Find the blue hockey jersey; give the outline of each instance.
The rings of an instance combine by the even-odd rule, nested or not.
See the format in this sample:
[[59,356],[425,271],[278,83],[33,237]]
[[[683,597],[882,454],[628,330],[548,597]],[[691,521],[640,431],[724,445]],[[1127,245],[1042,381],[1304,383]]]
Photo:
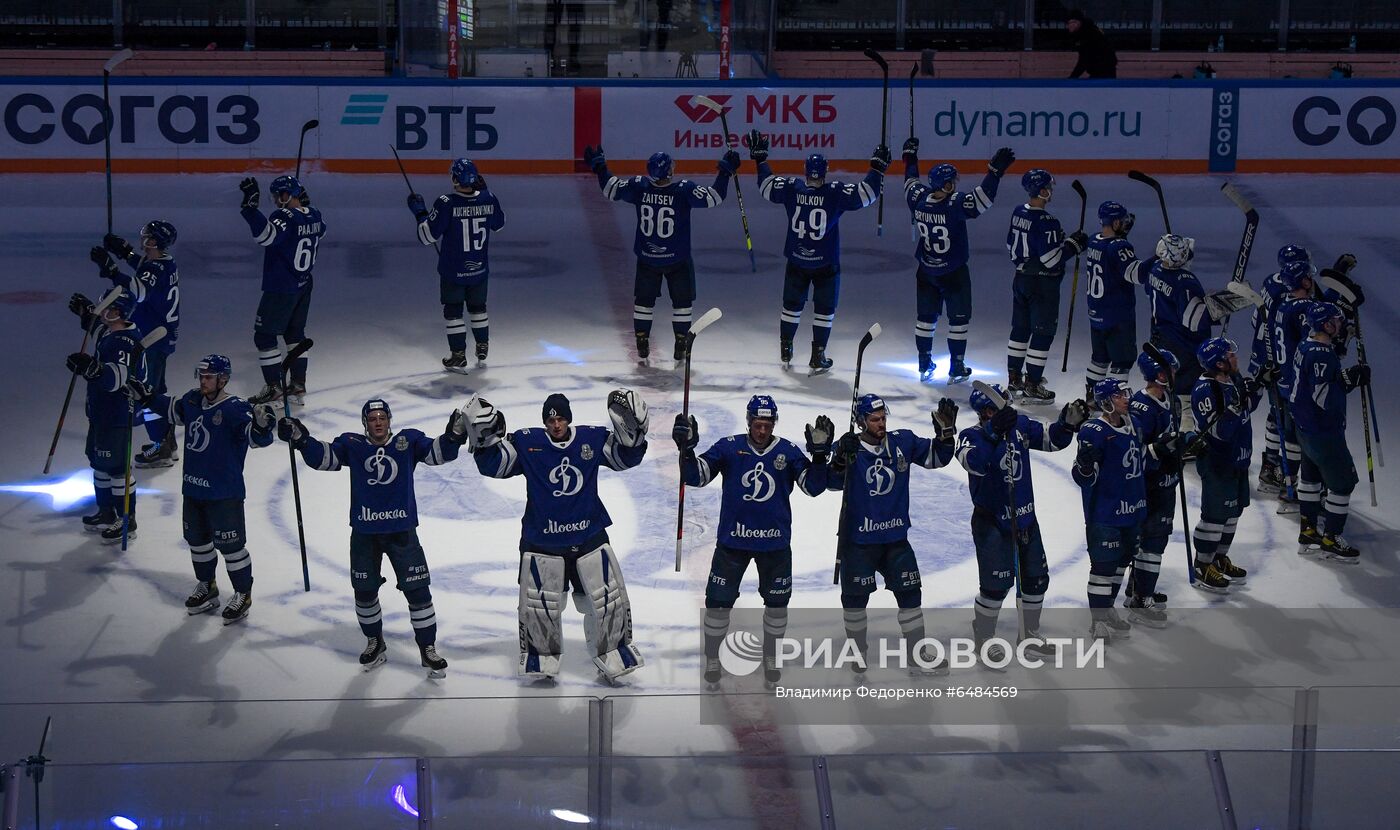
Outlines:
[[1099,233],[1090,238],[1085,254],[1086,289],[1089,321],[1092,329],[1107,329],[1136,322],[1136,286],[1141,284],[1145,274],[1142,270],[1143,262],[1138,259],[1131,243],[1120,237],[1104,237]]
[[985,175],[981,184],[969,192],[956,191],[943,199],[933,200],[933,189],[919,179],[916,166],[907,170],[904,186],[905,195],[919,240],[915,250],[915,256],[921,274],[932,277],[942,276],[966,265],[969,260],[967,221],[978,217],[990,209],[996,196],[1001,178],[990,172]]
[[308,466],[323,471],[349,470],[351,482],[349,523],[356,532],[370,535],[400,532],[418,527],[418,518],[413,474],[417,464],[438,465],[457,459],[460,449],[458,445],[440,437],[434,440],[415,428],[390,433],[385,445],[376,445],[365,434],[345,433],[330,442],[309,439],[301,451]]
[[439,242],[438,273],[441,278],[458,285],[478,285],[489,277],[489,245],[491,234],[504,228],[505,215],[495,195],[486,190],[480,190],[470,196],[457,192],[441,195],[434,203],[428,215],[418,224],[418,238],[424,246]]
[[1059,221],[1045,209],[1022,204],[1013,211],[1007,236],[1006,245],[1016,272],[1032,276],[1062,277],[1065,270],[1064,232]]
[[104,427],[126,427],[130,422],[132,401],[123,389],[130,379],[144,380],[146,376],[146,362],[140,347],[141,333],[137,327],[129,326],[119,331],[99,326],[95,349],[96,360],[101,364],[100,375],[86,381],[85,413],[92,424]]
[[[1159,400],[1143,389],[1133,394],[1129,404],[1131,414],[1136,418],[1141,429],[1143,444],[1148,445],[1173,431],[1172,401],[1175,397],[1168,392],[1164,398]],[[1179,471],[1166,471],[1161,464],[1147,467],[1146,480],[1148,490],[1171,489],[1176,487],[1180,477]]]
[[1289,411],[1294,419],[1298,430],[1310,434],[1345,433],[1347,410],[1346,396],[1348,391],[1343,380],[1340,361],[1334,345],[1309,338],[1300,344],[1295,354],[1293,370],[1294,382],[1289,393]]
[[263,265],[262,292],[296,294],[310,282],[319,244],[327,228],[318,209],[314,207],[278,208],[265,218],[257,208],[243,208],[241,213],[258,244],[265,248]]
[[760,192],[766,200],[784,206],[788,219],[784,255],[791,264],[804,269],[839,268],[840,251],[839,220],[844,213],[861,209],[875,203],[883,185],[883,175],[872,169],[859,183],[851,184],[828,180],[816,188],[809,187],[803,178],[775,176],[766,161],[757,165]]
[[1267,362],[1273,362],[1272,341],[1271,331],[1274,308],[1284,295],[1286,288],[1279,273],[1276,272],[1265,278],[1261,285],[1260,293],[1264,301],[1263,305],[1254,308],[1251,313],[1251,329],[1253,333],[1248,374],[1253,375]]
[[[1251,414],[1261,401],[1258,393],[1248,396],[1244,394],[1243,381],[1237,377],[1235,383],[1222,383],[1203,375],[1197,382],[1192,393],[1192,407],[1198,428],[1206,431],[1206,454],[1213,459],[1240,469],[1246,469],[1250,466],[1252,450],[1252,431]],[[1212,424],[1209,429],[1205,429],[1207,424]]]
[[1071,475],[1080,486],[1085,523],[1117,527],[1130,527],[1140,524],[1146,516],[1146,469],[1149,461],[1145,448],[1142,426],[1130,412],[1121,426],[1115,427],[1102,417],[1092,419],[1083,424],[1078,434],[1080,446],[1094,446],[1102,455],[1102,459],[1088,475],[1081,471],[1076,464]]
[[828,489],[840,490],[849,482],[846,492],[848,529],[853,543],[859,545],[884,544],[906,540],[911,524],[909,509],[909,476],[911,463],[931,470],[944,466],[953,458],[953,444],[919,437],[907,429],[888,431],[881,445],[872,446],[862,440],[853,464],[843,475],[830,474]]
[[242,398],[227,395],[210,404],[198,390],[191,390],[181,397],[158,396],[149,403],[150,409],[166,418],[167,422],[183,426],[185,430],[182,492],[184,496],[203,500],[244,499],[246,494],[243,474],[248,447],[267,447],[273,440],[273,430],[259,430],[254,426],[252,407]]
[[969,488],[974,506],[992,514],[1001,529],[1010,529],[1007,478],[1011,477],[1014,483],[1016,528],[1026,529],[1035,522],[1034,490],[1028,450],[1055,451],[1069,446],[1075,434],[1057,421],[1048,426],[1037,420],[1022,414],[1010,440],[1005,437],[993,435],[988,424],[966,428],[959,434],[955,455],[968,474]]
[[1281,369],[1277,384],[1280,394],[1288,397],[1295,375],[1295,359],[1299,346],[1307,337],[1309,330],[1307,323],[1307,313],[1314,301],[1310,298],[1296,298],[1286,295],[1274,304],[1270,329],[1270,344],[1274,361]]
[[726,197],[730,175],[720,171],[711,187],[683,179],[674,179],[661,186],[644,176],[622,178],[610,175],[604,166],[598,174],[600,187],[608,199],[633,204],[636,209],[637,224],[634,239],[634,253],[642,263],[659,267],[678,263],[691,258],[691,210],[719,206]]
[[1168,268],[1159,261],[1152,266],[1144,289],[1151,303],[1152,331],[1162,347],[1169,349],[1184,363],[1193,360],[1198,346],[1210,337],[1212,322],[1204,303],[1205,293],[1197,277],[1189,270]]
[[114,285],[122,287],[136,299],[137,304],[131,320],[141,332],[150,332],[161,326],[166,327],[167,335],[147,350],[168,355],[174,351],[178,335],[180,308],[180,293],[178,273],[175,260],[166,253],[154,259],[146,259],[134,252],[123,259],[135,271],[130,276],[118,270],[112,278]]
[[762,450],[755,448],[744,433],[720,439],[698,457],[692,455],[682,459],[681,473],[684,484],[702,488],[722,474],[723,480],[719,525],[716,538],[719,544],[740,550],[763,551],[781,550],[791,545],[792,512],[790,498],[795,485],[810,496],[820,495],[827,487],[827,465],[813,465],[802,451],[790,441],[776,437]]

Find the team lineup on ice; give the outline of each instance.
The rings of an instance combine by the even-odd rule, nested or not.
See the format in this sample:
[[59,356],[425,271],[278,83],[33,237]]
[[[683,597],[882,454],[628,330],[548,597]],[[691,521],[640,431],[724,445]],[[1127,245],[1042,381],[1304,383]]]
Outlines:
[[[1087,604],[1084,632],[1110,643],[1171,623],[1166,586],[1176,603],[1276,601],[1258,593],[1303,569],[1357,564],[1362,554],[1344,533],[1359,476],[1347,438],[1348,405],[1359,406],[1368,454],[1380,435],[1364,347],[1356,249],[1319,268],[1302,232],[1254,258],[1261,281],[1245,273],[1264,210],[1231,185],[1209,210],[1167,209],[1174,181],[1120,177],[1064,187],[1040,167],[1004,181],[1017,156],[1003,147],[977,172],[940,164],[921,174],[917,138],[902,146],[903,188],[884,193],[891,152],[879,145],[863,178],[839,182],[815,153],[795,178],[772,173],[765,136],[755,130],[744,142],[757,174],[742,181],[739,149],[724,152],[712,182],[680,179],[666,153],[653,154],[643,176],[614,175],[600,146],[583,152],[604,200],[578,184],[510,178],[496,191],[467,158],[450,162],[451,191],[431,202],[408,189],[414,227],[331,182],[333,173],[241,181],[236,195],[196,187],[187,227],[180,198],[147,205],[136,246],[109,232],[89,256],[111,290],[69,299],[85,337],[66,365],[85,395],[85,447],[97,506],[80,525],[162,575],[150,584],[163,603],[174,600],[176,533],[181,533],[196,577],[184,609],[255,626],[253,572],[275,584],[266,612],[275,632],[315,580],[335,650],[345,654],[351,605],[365,642],[357,660],[367,671],[385,663],[401,605],[380,598],[389,576],[402,595],[422,668],[443,677],[452,648],[487,639],[496,681],[505,656],[532,682],[562,675],[567,605],[585,617],[587,658],[607,682],[646,675],[649,632],[693,632],[675,611],[703,591],[703,655],[691,677],[721,682],[720,649],[742,590],[763,605],[762,664],[769,684],[782,678],[775,656],[790,605],[842,607],[845,637],[866,652],[868,604],[895,605],[906,650],[928,637],[973,635],[988,666],[1002,661],[997,618],[1008,597],[1016,604],[1014,643],[1042,649],[1041,608]],[[402,245],[434,247],[448,353],[431,373],[422,364],[423,295],[425,261]],[[858,242],[857,267],[843,266],[840,226],[887,198],[906,203],[876,252]],[[248,287],[201,281],[201,271],[251,277],[249,238],[264,249],[252,351],[246,346]],[[973,604],[966,631],[925,631],[925,606]],[[740,222],[712,219],[734,188],[748,261],[732,246],[692,245],[692,239],[733,238]],[[1193,274],[1196,240],[1170,229],[1210,229],[1213,291]],[[562,259],[574,283],[549,295],[522,278]],[[652,344],[653,316],[664,287],[672,306],[670,350]],[[884,332],[913,318],[915,367],[875,357],[909,353]],[[1164,230],[1137,252],[1128,235],[1156,203]],[[807,372],[792,369],[808,296],[813,304]],[[635,206],[631,258],[619,243],[625,232],[605,201]],[[618,360],[617,320],[631,312],[630,357]],[[76,460],[76,441],[56,433],[49,459]],[[343,517],[348,507],[351,601],[344,599]],[[839,308],[865,337],[832,340]],[[256,351],[262,387],[244,399],[248,358]],[[1047,373],[1057,341],[1076,375]],[[915,673],[945,675],[946,664],[919,653]],[[782,295],[776,355],[768,332],[775,295]],[[1072,334],[1077,303],[1086,301],[1088,336]],[[227,225],[234,211],[247,223],[237,247]],[[911,278],[902,218],[908,215],[915,259]],[[764,248],[781,220],[782,258]],[[1303,588],[1276,592],[1282,604],[1312,596]],[[947,338],[946,362],[933,348],[940,322]],[[839,592],[825,587],[834,554]],[[869,274],[900,275],[869,289]],[[766,280],[782,264],[781,290]]]

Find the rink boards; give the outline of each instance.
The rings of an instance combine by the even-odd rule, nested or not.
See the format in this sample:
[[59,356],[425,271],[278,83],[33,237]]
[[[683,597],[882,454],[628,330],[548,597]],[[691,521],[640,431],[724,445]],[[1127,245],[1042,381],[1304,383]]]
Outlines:
[[[314,168],[338,172],[397,173],[390,147],[397,149],[409,172],[440,172],[442,159],[466,155],[478,161],[486,174],[577,172],[583,146],[601,144],[623,173],[657,150],[672,153],[683,172],[709,171],[725,142],[719,117],[690,100],[702,94],[724,105],[731,136],[742,140],[752,128],[770,135],[775,170],[796,170],[807,153],[822,152],[839,168],[860,169],[881,136],[881,85],[867,81],[758,82],[650,81],[505,81],[455,82],[410,79],[112,78],[110,118],[104,119],[101,78],[0,78],[0,172],[79,172],[103,169],[105,125],[110,122],[114,170],[121,172],[237,172],[291,167],[302,124],[316,118],[321,125],[306,136],[305,159]],[[912,102],[921,158],[978,165],[1000,146],[1013,146],[1022,160],[1052,167],[1057,174],[1110,173],[1133,167],[1156,173],[1257,172],[1296,173],[1400,171],[1400,136],[1396,136],[1400,83],[1303,81],[1133,81],[1111,82],[916,81]],[[910,132],[910,92],[902,79],[890,89],[887,140],[895,154]]]

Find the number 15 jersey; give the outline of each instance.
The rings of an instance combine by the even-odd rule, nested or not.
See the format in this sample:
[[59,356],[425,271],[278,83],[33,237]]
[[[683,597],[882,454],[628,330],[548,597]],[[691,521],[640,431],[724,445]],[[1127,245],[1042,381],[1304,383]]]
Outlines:
[[489,277],[488,249],[491,234],[505,225],[505,215],[496,197],[488,191],[482,190],[470,195],[455,192],[439,196],[429,214],[418,226],[419,239],[425,246],[440,241],[438,271],[441,278],[458,285],[478,285]]

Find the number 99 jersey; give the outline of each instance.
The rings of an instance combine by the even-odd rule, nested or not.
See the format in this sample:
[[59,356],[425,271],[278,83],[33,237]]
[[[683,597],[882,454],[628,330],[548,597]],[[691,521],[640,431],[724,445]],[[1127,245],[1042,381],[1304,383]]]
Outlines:
[[476,285],[485,281],[489,275],[488,247],[491,233],[501,230],[505,223],[505,215],[495,195],[484,189],[471,195],[454,192],[440,196],[435,202],[429,214],[418,226],[419,239],[425,246],[440,241],[438,271],[442,279],[458,285]]

